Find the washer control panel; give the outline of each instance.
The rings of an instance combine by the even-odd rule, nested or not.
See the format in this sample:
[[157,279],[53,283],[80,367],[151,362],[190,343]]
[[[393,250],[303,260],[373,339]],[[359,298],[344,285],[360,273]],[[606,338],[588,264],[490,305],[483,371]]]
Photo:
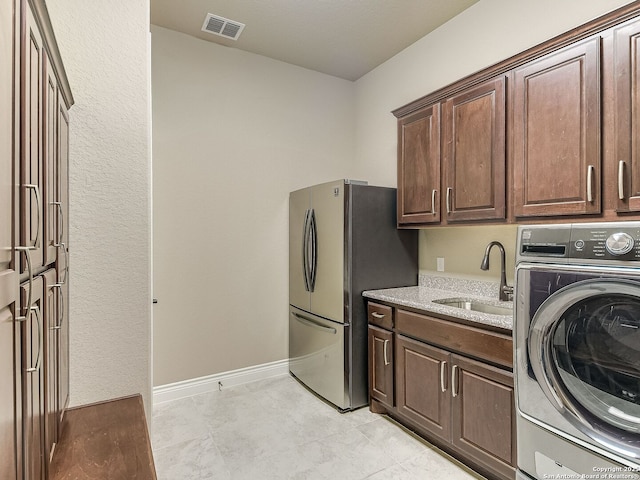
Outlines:
[[542,262],[545,258],[554,257],[567,259],[610,261],[640,262],[640,222],[632,221],[628,222],[612,222],[552,225],[520,226],[518,230],[518,250],[517,255],[522,259],[536,257]]
[[628,223],[576,225],[571,229],[571,240],[568,258],[582,258],[587,259],[640,261],[640,226],[635,222]]

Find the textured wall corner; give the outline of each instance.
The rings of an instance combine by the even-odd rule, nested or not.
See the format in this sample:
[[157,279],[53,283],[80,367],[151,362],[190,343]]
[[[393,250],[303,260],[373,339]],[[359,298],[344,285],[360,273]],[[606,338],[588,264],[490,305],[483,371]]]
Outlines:
[[150,358],[151,354],[151,212],[149,0],[114,0],[107,2],[88,2],[84,0],[58,0],[48,2],[51,19],[76,102],[70,112],[70,253],[71,405],[79,405],[135,393],[143,394],[147,411],[151,408]]

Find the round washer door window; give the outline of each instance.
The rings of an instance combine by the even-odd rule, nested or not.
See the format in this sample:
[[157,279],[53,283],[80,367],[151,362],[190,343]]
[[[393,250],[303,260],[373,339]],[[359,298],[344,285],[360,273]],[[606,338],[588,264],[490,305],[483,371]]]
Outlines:
[[583,432],[602,443],[603,439],[608,446],[613,442],[633,457],[640,457],[640,284],[629,281],[608,279],[591,279],[573,284],[555,293],[542,304],[532,320],[529,335],[529,351],[533,370],[539,383],[552,403]]

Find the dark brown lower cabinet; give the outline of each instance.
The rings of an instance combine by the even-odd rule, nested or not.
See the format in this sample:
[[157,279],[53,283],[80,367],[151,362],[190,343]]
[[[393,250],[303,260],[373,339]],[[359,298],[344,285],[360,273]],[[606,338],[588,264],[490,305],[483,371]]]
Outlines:
[[448,441],[451,437],[451,401],[446,382],[447,368],[450,364],[449,355],[447,351],[411,339],[397,334],[396,339],[397,356],[396,361],[397,395],[397,408],[399,413],[415,422],[425,429]]
[[[516,460],[515,407],[513,375],[502,353],[510,337],[507,333],[489,331],[440,318],[394,309],[393,316],[396,321],[392,332],[369,325],[369,354],[371,410],[376,413],[386,413],[490,478],[514,479]],[[384,376],[382,350],[385,341],[394,346],[395,355],[393,359],[394,377],[392,385]],[[482,351],[486,351],[486,362],[480,361]],[[482,349],[478,348],[478,337],[482,337]],[[395,393],[395,404],[388,399]],[[468,358],[465,354],[474,356],[479,359]],[[497,364],[488,363],[497,358]]]
[[452,402],[452,443],[461,451],[499,473],[503,478],[513,478],[517,459],[516,452],[514,390],[512,373],[492,366],[457,355],[452,354],[452,386],[451,390]]
[[369,374],[370,396],[386,406],[393,407],[394,401],[393,352],[393,332],[373,326],[368,326],[369,363]]

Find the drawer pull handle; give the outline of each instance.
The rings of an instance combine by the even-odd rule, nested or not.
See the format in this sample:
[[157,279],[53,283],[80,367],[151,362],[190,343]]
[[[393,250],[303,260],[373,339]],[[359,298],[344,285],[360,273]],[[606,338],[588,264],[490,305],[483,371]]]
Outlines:
[[373,317],[377,319],[381,319],[385,317],[385,315],[377,312],[373,312],[371,313],[372,317]]
[[383,351],[384,365],[386,366],[390,364],[390,363],[387,356],[387,346],[389,342],[389,339],[385,339],[384,342],[383,347]]
[[445,378],[445,374],[447,363],[446,361],[442,361],[440,365],[440,376],[441,392],[445,393],[446,389]]
[[453,365],[452,370],[452,394],[453,398],[458,396],[457,385],[457,373],[458,365]]

